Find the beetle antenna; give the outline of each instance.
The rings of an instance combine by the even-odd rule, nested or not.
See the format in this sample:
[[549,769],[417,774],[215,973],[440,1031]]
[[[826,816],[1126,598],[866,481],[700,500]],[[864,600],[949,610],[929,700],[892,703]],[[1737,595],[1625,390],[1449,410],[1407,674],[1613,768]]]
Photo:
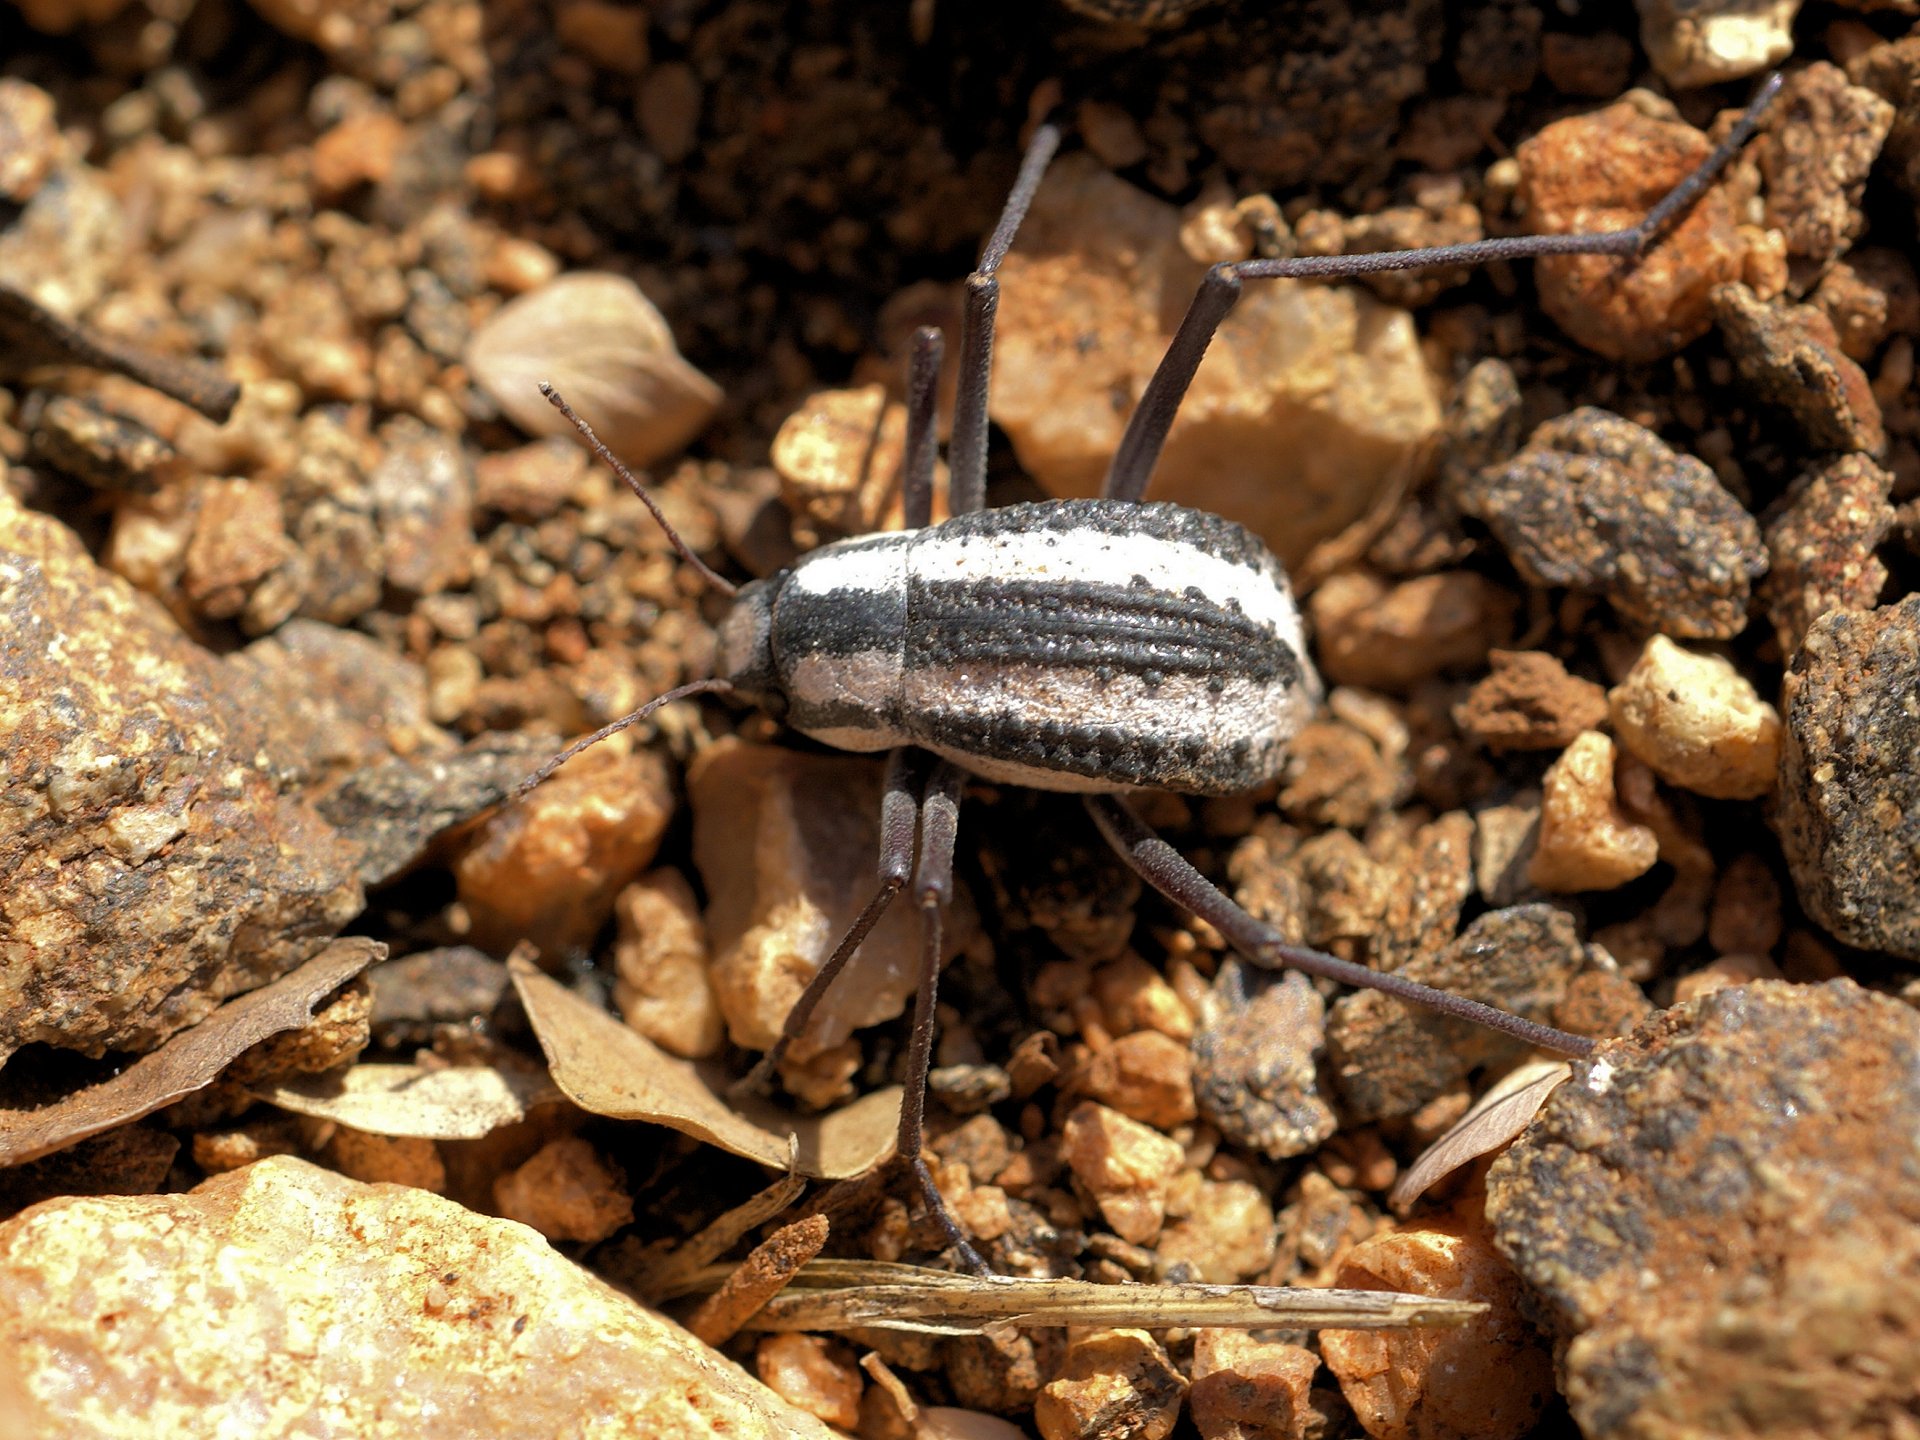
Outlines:
[[510,803],[516,803],[548,778],[569,760],[583,751],[645,719],[668,703],[699,694],[728,694],[736,688],[723,678],[712,678],[689,683],[670,690],[648,702],[635,711],[603,727],[573,744],[545,763],[517,786],[510,798]]
[[550,383],[543,381],[538,384],[539,391],[577,430],[593,450],[639,498],[660,526],[679,556],[701,576],[709,586],[730,597],[738,594],[738,587],[719,574],[693,553],[668,521],[658,504],[630,471],[601,441],[587,422],[578,415]]

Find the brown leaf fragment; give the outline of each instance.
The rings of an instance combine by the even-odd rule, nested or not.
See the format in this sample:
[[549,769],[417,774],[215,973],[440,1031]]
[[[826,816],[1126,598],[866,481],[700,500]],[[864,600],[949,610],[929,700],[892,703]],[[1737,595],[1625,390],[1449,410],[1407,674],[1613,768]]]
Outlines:
[[256,1089],[257,1099],[294,1113],[334,1121],[363,1133],[392,1137],[436,1140],[478,1139],[503,1126],[522,1121],[535,1106],[562,1098],[546,1072],[528,1062],[492,1064],[429,1069],[418,1065],[363,1063],[346,1069]]
[[18,1165],[150,1114],[210,1085],[232,1061],[261,1040],[308,1025],[321,1001],[386,953],[386,946],[364,938],[337,939],[289,975],[227,1003],[192,1028],[179,1033],[111,1079],[38,1109],[0,1111],[0,1166]]
[[787,1285],[800,1266],[815,1258],[826,1243],[831,1228],[827,1215],[818,1213],[781,1227],[755,1248],[714,1294],[708,1297],[687,1321],[687,1327],[696,1337],[717,1348],[725,1343]]
[[730,1077],[718,1066],[675,1059],[613,1016],[577,996],[524,959],[510,960],[510,973],[557,1084],[581,1109],[610,1118],[661,1124],[769,1167],[788,1168],[790,1135],[798,1144],[793,1168],[810,1178],[843,1179],[866,1173],[892,1150],[900,1101],[900,1087],[888,1087],[824,1115],[798,1116],[754,1096],[732,1101],[725,1092]]
[[1421,1195],[1441,1179],[1475,1159],[1499,1149],[1517,1137],[1532,1120],[1553,1090],[1571,1075],[1569,1062],[1543,1059],[1522,1064],[1502,1078],[1404,1172],[1390,1194],[1389,1205],[1404,1216]]

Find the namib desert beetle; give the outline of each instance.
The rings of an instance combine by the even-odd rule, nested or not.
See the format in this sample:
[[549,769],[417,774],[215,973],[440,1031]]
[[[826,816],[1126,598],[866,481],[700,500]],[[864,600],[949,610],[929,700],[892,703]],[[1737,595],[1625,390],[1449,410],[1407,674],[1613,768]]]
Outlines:
[[1143,788],[1216,796],[1250,791],[1277,777],[1286,745],[1321,697],[1285,572],[1257,537],[1219,516],[1143,498],[1178,407],[1215,333],[1249,279],[1350,277],[1382,271],[1572,254],[1642,255],[1709,185],[1750,137],[1780,82],[1770,79],[1723,142],[1636,225],[1615,231],[1513,237],[1395,252],[1221,263],[1210,269],[1133,413],[1097,498],[985,507],[989,376],[1000,266],[1061,137],[1051,125],[1036,130],[1001,218],[966,285],[949,461],[952,519],[931,523],[942,332],[924,327],[912,339],[903,479],[905,529],[829,543],[773,575],[738,588],[691,554],[639,483],[549,386],[541,389],[653,512],[682,558],[735,603],[721,626],[717,677],[680,686],[565,750],[526,780],[522,795],[583,749],[690,695],[723,694],[760,707],[814,740],[846,751],[887,752],[877,891],[791,1009],[779,1038],[741,1085],[762,1085],[849,959],[895,899],[909,889],[921,909],[923,944],[896,1152],[964,1264],[986,1268],[939,1196],[922,1153],[926,1085],[961,792],[967,777],[1081,794],[1099,830],[1144,881],[1213,928],[1248,961],[1381,991],[1566,1055],[1585,1055],[1594,1041],[1285,941],[1215,887],[1137,816],[1125,796]]

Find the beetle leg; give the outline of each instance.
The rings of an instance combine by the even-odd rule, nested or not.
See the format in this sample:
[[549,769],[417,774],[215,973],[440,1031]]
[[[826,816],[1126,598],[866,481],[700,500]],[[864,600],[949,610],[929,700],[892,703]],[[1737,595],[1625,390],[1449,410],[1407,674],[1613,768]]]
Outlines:
[[927,527],[932,521],[933,486],[937,459],[936,409],[938,381],[945,341],[938,327],[921,327],[913,336],[909,365],[907,413],[902,478],[903,528],[911,531]]
[[1351,986],[1375,990],[1502,1033],[1539,1048],[1577,1057],[1591,1053],[1597,1041],[1516,1016],[1495,1007],[1285,941],[1276,930],[1253,917],[1211,883],[1116,796],[1088,796],[1085,802],[1097,826],[1119,855],[1141,878],[1183,909],[1212,925],[1244,958],[1265,969],[1286,967]]
[[1438,266],[1466,265],[1560,254],[1613,254],[1638,258],[1659,239],[1673,221],[1707,189],[1748,140],[1779,89],[1781,76],[1772,75],[1724,140],[1637,223],[1617,230],[1506,237],[1459,244],[1350,255],[1260,259],[1214,265],[1208,272],[1133,413],[1111,464],[1101,493],[1108,498],[1138,501],[1145,493],[1181,403],[1217,329],[1237,302],[1244,279],[1349,278],[1367,273]]
[[913,883],[922,918],[923,943],[921,972],[915,1000],[896,1150],[898,1160],[909,1168],[922,1194],[928,1216],[937,1224],[966,1267],[978,1274],[992,1273],[941,1197],[923,1154],[924,1117],[936,1022],[935,1010],[942,957],[942,917],[952,893],[952,875],[959,805],[965,774],[953,764],[941,763],[928,782],[921,807],[920,856]]
[[1042,125],[1034,132],[998,224],[983,249],[977,268],[967,279],[960,340],[958,379],[949,456],[952,513],[957,515],[984,508],[987,451],[988,397],[995,318],[999,299],[999,283],[995,274],[1010,246],[1060,140],[1060,132],[1053,125]]
[[804,1032],[814,1012],[841,971],[902,890],[913,871],[916,838],[920,821],[919,791],[924,773],[923,753],[902,746],[889,754],[880,818],[878,889],[830,956],[812,978],[786,1016],[780,1035],[745,1077],[729,1088],[734,1095],[763,1091],[793,1040]]

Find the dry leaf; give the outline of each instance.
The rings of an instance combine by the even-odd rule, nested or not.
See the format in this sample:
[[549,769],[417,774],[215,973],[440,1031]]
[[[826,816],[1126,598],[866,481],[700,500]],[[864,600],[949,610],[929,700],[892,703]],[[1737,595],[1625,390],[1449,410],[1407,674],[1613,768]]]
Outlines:
[[824,1115],[797,1116],[757,1097],[731,1101],[724,1092],[730,1078],[719,1066],[677,1060],[611,1015],[580,998],[521,957],[509,961],[509,970],[557,1085],[582,1109],[609,1118],[655,1122],[773,1168],[788,1168],[791,1136],[798,1149],[792,1167],[810,1178],[842,1179],[866,1173],[891,1153],[898,1121],[901,1088],[891,1086]]
[[[944,1335],[985,1333],[1004,1326],[1316,1328],[1373,1329],[1459,1325],[1489,1309],[1483,1303],[1379,1291],[1314,1289],[1243,1285],[1171,1284],[1110,1285],[1085,1281],[966,1275],[878,1261],[815,1260],[801,1269],[790,1285],[744,1327],[749,1330],[837,1330],[875,1328]],[[720,1285],[737,1267],[714,1266],[700,1277],[706,1286]]]
[[1460,1167],[1511,1142],[1528,1125],[1555,1088],[1570,1076],[1571,1067],[1565,1060],[1540,1060],[1524,1063],[1497,1082],[1460,1120],[1432,1145],[1404,1172],[1388,1197],[1391,1208],[1403,1215],[1430,1186]]
[[317,1004],[386,953],[386,946],[363,938],[337,939],[295,971],[270,984],[226,1003],[197,1025],[178,1034],[115,1077],[52,1104],[28,1111],[0,1111],[0,1166],[20,1164],[147,1115],[207,1087],[242,1052],[273,1035],[307,1025]]
[[574,436],[570,424],[539,394],[539,382],[550,382],[595,429],[614,454],[633,466],[644,466],[675,455],[708,425],[722,397],[719,387],[680,356],[664,318],[631,280],[613,273],[578,272],[563,275],[505,305],[475,331],[465,355],[473,379],[521,429],[536,436]]
[[501,1127],[521,1121],[538,1104],[564,1098],[545,1071],[525,1062],[427,1069],[416,1065],[361,1063],[341,1072],[308,1077],[254,1091],[256,1098],[297,1114],[335,1121],[359,1132],[390,1137],[439,1140],[478,1139]]

